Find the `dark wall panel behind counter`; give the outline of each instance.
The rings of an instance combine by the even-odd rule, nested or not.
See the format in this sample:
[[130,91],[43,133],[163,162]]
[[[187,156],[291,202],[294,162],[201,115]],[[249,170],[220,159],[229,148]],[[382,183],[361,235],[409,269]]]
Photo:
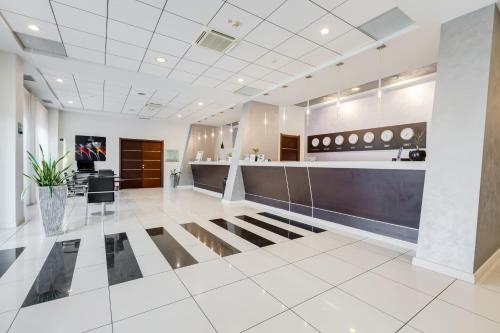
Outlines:
[[242,166],[241,168],[246,194],[256,195],[278,200],[289,202],[289,199],[286,180],[285,171],[284,167],[250,166]]
[[290,211],[301,214],[305,215],[312,216],[312,201],[310,188],[309,183],[309,179],[308,172],[307,168],[297,167],[286,167],[286,172],[290,197]]
[[318,168],[309,168],[314,207],[322,209],[371,219],[407,227],[418,229],[420,217],[425,172],[421,170],[394,170],[360,169]]
[[193,175],[194,186],[200,188],[220,193],[222,193],[223,189],[223,181],[224,177],[227,177],[229,170],[229,165],[213,165],[199,164],[201,165],[192,164],[191,168]]

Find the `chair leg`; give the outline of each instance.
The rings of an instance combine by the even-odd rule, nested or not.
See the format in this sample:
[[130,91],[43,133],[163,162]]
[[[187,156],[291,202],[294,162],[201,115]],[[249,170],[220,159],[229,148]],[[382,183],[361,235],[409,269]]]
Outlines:
[[88,225],[88,208],[89,202],[88,204],[87,196],[85,196],[86,202],[86,212],[85,221],[85,225]]
[[102,202],[101,213],[102,216],[105,216],[106,210],[105,204],[106,203]]

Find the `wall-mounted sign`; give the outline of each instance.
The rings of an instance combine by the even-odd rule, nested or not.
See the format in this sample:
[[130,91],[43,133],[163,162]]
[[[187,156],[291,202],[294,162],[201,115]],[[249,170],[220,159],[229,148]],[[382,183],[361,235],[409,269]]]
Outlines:
[[418,141],[420,148],[426,148],[426,132],[427,122],[406,124],[367,129],[315,135],[308,136],[308,153],[351,151],[384,150],[398,149],[402,147],[405,149],[414,149]]

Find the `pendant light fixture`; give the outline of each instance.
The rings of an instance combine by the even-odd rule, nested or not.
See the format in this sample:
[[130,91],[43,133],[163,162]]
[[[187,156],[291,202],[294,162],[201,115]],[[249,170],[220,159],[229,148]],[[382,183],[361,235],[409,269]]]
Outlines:
[[223,134],[223,127],[221,124],[220,131],[220,135],[222,138]]
[[283,109],[283,120],[286,121],[286,106],[284,106]]
[[306,125],[308,128],[309,124],[310,110],[310,102],[308,98],[307,102],[306,115]]
[[381,111],[382,106],[381,101],[382,103],[382,50],[387,46],[384,44],[380,45],[382,46],[377,47],[378,53],[378,77],[379,75],[378,82],[378,88],[377,92],[378,106],[379,111]]
[[215,128],[212,128],[212,130],[211,137],[214,138],[215,136]]
[[341,118],[340,117],[341,107],[341,92],[340,89],[337,93],[337,119]]
[[268,124],[267,117],[267,112],[265,112],[264,115],[264,124],[266,128],[267,126],[267,122]]
[[207,133],[206,128],[204,132],[204,137],[206,143],[207,137]]

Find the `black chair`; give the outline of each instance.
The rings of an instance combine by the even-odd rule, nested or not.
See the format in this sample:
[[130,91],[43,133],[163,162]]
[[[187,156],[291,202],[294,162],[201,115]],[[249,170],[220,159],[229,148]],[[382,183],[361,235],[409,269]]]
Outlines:
[[106,212],[106,204],[115,202],[115,194],[114,177],[92,177],[92,176],[88,178],[87,192],[86,219],[87,221],[88,217],[88,208],[89,204],[100,203],[102,206],[101,211],[101,215],[103,216],[112,214],[114,212]]
[[103,176],[110,177],[114,176],[114,171],[110,169],[100,169],[99,171],[98,169],[98,174],[100,177]]

